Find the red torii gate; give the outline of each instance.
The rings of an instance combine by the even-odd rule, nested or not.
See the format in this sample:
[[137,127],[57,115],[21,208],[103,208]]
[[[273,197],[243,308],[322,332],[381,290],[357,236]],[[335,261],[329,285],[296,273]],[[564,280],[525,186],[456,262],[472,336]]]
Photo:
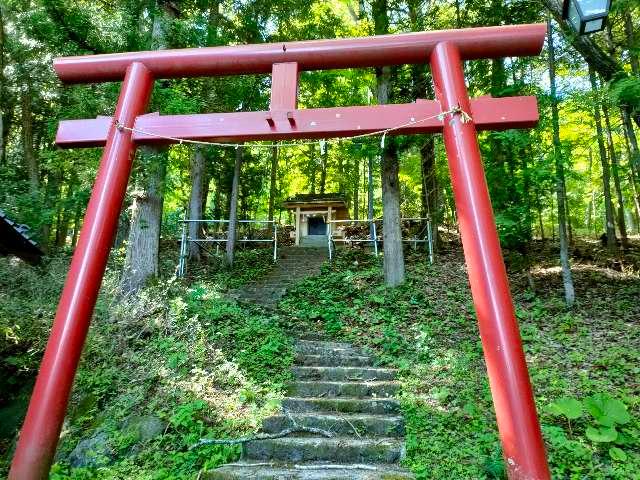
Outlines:
[[[13,480],[46,478],[54,455],[73,382],[107,261],[127,185],[136,146],[145,143],[175,143],[180,139],[229,142],[238,141],[341,137],[392,129],[388,134],[443,133],[473,299],[475,305],[502,446],[509,478],[533,480],[550,478],[530,382],[499,243],[477,139],[477,131],[533,127],[539,120],[535,97],[483,98],[469,100],[463,72],[463,60],[540,54],[546,32],[545,24],[537,24],[414,33],[360,38],[127,53],[60,58],[53,62],[57,74],[64,83],[123,81],[114,117],[61,121],[55,142],[62,147],[105,146],[87,211],[8,477]],[[412,104],[344,107],[297,110],[298,71],[387,65],[430,62],[436,93],[436,101],[420,100]],[[155,79],[266,73],[272,74],[270,111],[170,116],[145,113]]]

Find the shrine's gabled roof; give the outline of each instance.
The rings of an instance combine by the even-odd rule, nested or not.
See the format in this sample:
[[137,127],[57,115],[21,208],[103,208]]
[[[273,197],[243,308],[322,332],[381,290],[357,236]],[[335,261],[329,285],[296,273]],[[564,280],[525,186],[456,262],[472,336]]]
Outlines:
[[313,205],[329,205],[329,204],[341,207],[347,208],[346,198],[344,194],[334,193],[317,194],[311,193],[313,194],[298,194],[291,197],[282,203],[285,208],[295,207],[306,204]]
[[28,226],[18,224],[8,218],[4,211],[0,209],[0,256],[15,255],[30,263],[35,264],[39,262],[43,253],[34,241],[28,237]]

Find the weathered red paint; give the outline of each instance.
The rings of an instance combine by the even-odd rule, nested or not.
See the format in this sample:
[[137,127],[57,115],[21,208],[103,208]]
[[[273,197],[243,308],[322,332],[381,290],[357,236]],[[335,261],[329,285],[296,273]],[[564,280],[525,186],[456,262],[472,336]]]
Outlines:
[[464,59],[495,58],[513,56],[537,55],[541,50],[546,32],[545,24],[490,27],[436,31],[366,37],[264,44],[136,52],[59,58],[54,61],[54,68],[59,78],[66,83],[83,83],[121,80],[127,67],[131,62],[140,62],[149,68],[156,78],[169,78],[270,73],[274,63],[297,62],[300,71],[392,65],[426,63],[430,54],[438,43],[446,41],[455,43]]
[[[466,124],[459,113],[448,117],[444,122],[434,119],[393,131],[398,134],[443,132],[448,156],[464,247],[505,458],[510,479],[547,480],[549,474],[528,375],[499,244],[478,145],[476,129],[496,129],[534,126],[537,116],[535,99],[529,97],[468,99],[461,60],[539,54],[547,31],[545,25],[523,25],[350,39],[130,53],[57,59],[54,66],[63,82],[99,82],[125,78],[114,118],[122,124],[159,135],[202,140],[235,141],[296,138],[321,138],[377,131],[460,107],[474,119]],[[135,144],[170,141],[114,128],[114,119],[103,118],[61,122],[56,142],[63,146],[106,145],[81,234],[68,276],[10,472],[10,480],[45,478],[52,460],[70,392],[105,267],[130,172]],[[293,90],[299,70],[378,66],[408,63],[425,63],[430,59],[439,102],[418,100],[415,104],[296,110]],[[266,73],[273,69],[274,81],[271,111],[177,116],[143,115],[155,78]]]
[[298,83],[299,77],[298,64],[293,61],[288,63],[278,63],[273,65],[271,77],[270,111],[292,111],[297,108],[298,90]]
[[[443,134],[470,283],[478,321],[507,471],[511,480],[541,480],[550,479],[545,452],[515,313],[509,287],[482,162],[474,122],[464,122],[461,115],[456,115],[449,121],[445,122]],[[431,63],[436,95],[445,111],[458,106],[465,111],[470,111],[470,103],[466,89],[461,56],[456,46],[451,43],[442,43],[435,48],[431,57]]]
[[[132,164],[135,147],[130,132],[117,130],[112,122],[76,249],[72,261],[26,416],[19,439],[9,475],[9,480],[37,480],[47,478],[66,411],[69,396],[113,240]],[[153,76],[141,63],[133,63],[128,68],[122,87],[115,115],[123,125],[132,126],[136,117],[145,111],[153,84]]]
[[[136,128],[155,135],[196,140],[222,141],[279,140],[306,138],[327,138],[353,135],[378,131],[436,115],[441,112],[439,102],[419,99],[416,103],[369,106],[290,110],[294,125],[287,118],[287,111],[260,112],[244,112],[186,115],[166,115],[150,114],[139,116],[135,123]],[[536,97],[510,97],[502,98],[480,97],[472,100],[470,111],[479,130],[501,130],[509,128],[531,128],[539,121]],[[60,122],[55,143],[62,148],[98,146],[104,145],[108,128],[112,121],[112,117],[101,117],[90,120],[68,120]],[[435,118],[393,131],[388,135],[399,134],[438,133],[442,131],[443,122]],[[176,143],[160,138],[134,132],[134,140],[139,143]],[[273,119],[273,126],[266,118]]]

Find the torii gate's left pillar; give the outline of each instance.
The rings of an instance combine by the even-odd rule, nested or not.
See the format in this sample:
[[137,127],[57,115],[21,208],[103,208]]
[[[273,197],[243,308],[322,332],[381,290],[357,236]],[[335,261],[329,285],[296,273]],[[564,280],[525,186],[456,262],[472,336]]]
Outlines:
[[[77,246],[53,324],[51,332],[24,424],[22,428],[9,475],[10,480],[47,479],[84,342],[103,277],[130,175],[135,149],[131,131],[117,128],[115,122],[110,128]],[[142,63],[134,62],[128,67],[122,86],[114,117],[116,121],[127,127],[133,127],[136,118],[146,110],[153,87],[154,79],[151,73]]]

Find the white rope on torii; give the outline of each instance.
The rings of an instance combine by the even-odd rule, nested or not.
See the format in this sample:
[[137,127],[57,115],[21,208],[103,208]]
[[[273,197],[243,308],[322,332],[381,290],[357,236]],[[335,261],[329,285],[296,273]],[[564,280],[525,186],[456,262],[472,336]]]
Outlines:
[[[381,136],[381,140],[380,147],[384,148],[386,135],[391,132],[418,124],[429,120],[436,119],[442,121],[449,115],[452,121],[455,115],[460,115],[462,123],[467,123],[472,121],[472,117],[460,107],[456,106],[451,109],[432,116],[427,117],[416,120],[414,119],[406,123],[385,129],[367,133],[321,140],[319,141],[309,141],[282,143],[262,143],[250,145],[253,148],[293,148],[301,146],[320,144],[320,148],[324,149],[327,142],[332,143],[338,143],[343,141],[369,137]],[[128,127],[120,123],[117,119],[114,121],[117,129],[121,131],[127,131],[165,140],[181,144],[191,144],[222,147],[225,148],[233,148],[248,147],[243,143],[227,143],[199,140],[195,140],[177,137],[166,136],[157,134],[133,127]]]

